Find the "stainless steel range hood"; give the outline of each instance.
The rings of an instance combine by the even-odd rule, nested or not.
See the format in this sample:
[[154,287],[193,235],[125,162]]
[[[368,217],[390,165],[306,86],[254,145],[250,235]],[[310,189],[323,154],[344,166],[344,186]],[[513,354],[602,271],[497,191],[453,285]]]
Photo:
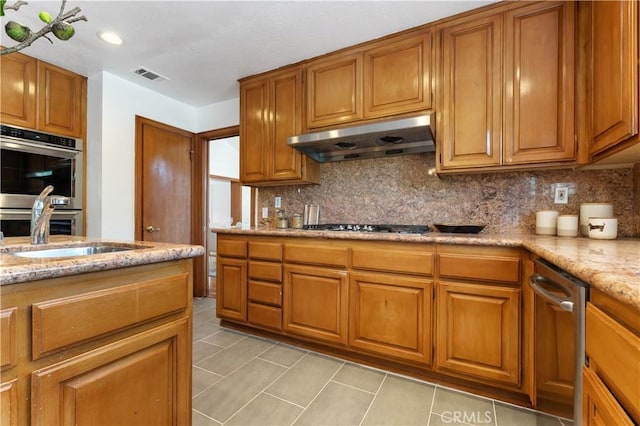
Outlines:
[[288,145],[298,150],[319,162],[325,162],[385,157],[435,151],[433,134],[431,130],[432,120],[432,115],[428,114],[414,117],[390,120],[343,128],[310,133],[289,137],[287,141]]

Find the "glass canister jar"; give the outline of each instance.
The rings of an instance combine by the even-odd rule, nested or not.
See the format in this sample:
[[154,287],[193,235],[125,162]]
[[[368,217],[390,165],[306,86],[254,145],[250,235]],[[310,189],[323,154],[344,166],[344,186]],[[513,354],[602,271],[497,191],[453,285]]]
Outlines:
[[292,228],[297,229],[302,229],[303,227],[303,223],[302,216],[303,215],[295,213],[297,214],[293,214],[291,220],[291,224]]

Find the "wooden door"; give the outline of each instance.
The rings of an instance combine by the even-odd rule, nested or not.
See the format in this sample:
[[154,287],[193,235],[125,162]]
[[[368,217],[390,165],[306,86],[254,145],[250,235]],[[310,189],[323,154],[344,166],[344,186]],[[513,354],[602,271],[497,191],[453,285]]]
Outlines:
[[15,426],[26,423],[24,421],[20,422],[19,414],[18,395],[18,379],[14,379],[1,383],[0,384],[0,424],[10,426]]
[[438,106],[437,129],[438,139],[436,146],[440,160],[437,164],[443,169],[492,166],[501,164],[502,92],[502,18],[500,14],[479,19],[465,19],[459,23],[454,21],[441,28],[437,27],[440,50],[440,84]]
[[82,76],[38,60],[38,129],[45,131],[81,138],[84,136],[84,126],[86,110],[86,78]]
[[19,126],[34,129],[36,128],[37,100],[36,94],[37,74],[37,60],[28,56],[18,53],[11,53],[13,54],[0,56],[0,75],[2,82],[0,85],[0,98],[1,102],[0,115],[0,121],[4,124]]
[[312,128],[342,124],[362,119],[363,115],[362,82],[363,73],[362,64],[362,54],[358,52],[349,52],[341,54],[328,56],[313,62],[306,69],[307,117],[307,127]]
[[190,375],[180,373],[189,370],[191,362],[191,343],[190,323],[185,320],[152,329],[87,353],[36,371],[32,372],[31,402],[32,424],[41,425],[66,424],[91,425],[178,425],[191,424],[191,386]]
[[520,384],[520,290],[516,288],[501,287],[488,284],[472,284],[445,282],[439,282],[437,292],[437,318],[436,369],[444,373],[463,374],[466,378],[484,383],[488,381],[495,385],[516,386]]
[[599,378],[594,371],[585,366],[583,369],[583,380],[582,417],[583,425],[588,426],[631,426],[635,424],[627,414],[624,409]]
[[530,5],[505,12],[504,36],[505,50],[504,60],[505,76],[504,138],[503,142],[504,164],[526,164],[530,163],[575,160],[576,154],[574,103],[574,76],[575,3],[561,1]]
[[350,277],[349,321],[349,346],[367,351],[427,365],[431,365],[433,343],[431,337],[432,319],[432,282],[424,279],[377,274],[352,273]]
[[216,279],[216,310],[219,317],[243,322],[247,320],[247,260],[232,259],[221,257],[218,251]]
[[302,176],[302,154],[296,150],[287,145],[287,138],[302,133],[302,127],[302,71],[298,68],[273,77],[270,81],[270,89],[271,125],[270,134],[272,150],[271,162],[269,170],[270,180],[276,181],[289,180],[299,180]]
[[[144,241],[165,242],[184,244],[204,244],[203,226],[204,216],[203,212],[204,192],[200,189],[206,176],[201,168],[201,144],[197,144],[193,133],[141,117],[136,116],[136,128],[135,239]],[[206,296],[206,259],[201,256],[194,259],[194,296],[201,297]]]
[[386,40],[379,46],[364,52],[364,118],[373,118],[389,116],[404,113],[426,110],[432,108],[431,78],[432,52],[432,29],[427,29],[411,35],[399,37],[394,40]]
[[271,156],[271,139],[269,133],[269,87],[267,78],[243,83],[240,88],[240,115],[241,119],[240,126],[240,180],[246,184],[257,182],[267,181],[269,177],[268,167]]
[[590,154],[596,154],[638,133],[638,2],[623,0],[621,1],[586,2],[591,11],[589,15],[591,30],[589,39],[591,43],[591,57],[589,63],[590,73],[589,102],[591,109]]
[[344,271],[313,267],[285,265],[283,297],[283,327],[286,333],[290,333],[323,341],[343,345],[347,344],[348,273]]

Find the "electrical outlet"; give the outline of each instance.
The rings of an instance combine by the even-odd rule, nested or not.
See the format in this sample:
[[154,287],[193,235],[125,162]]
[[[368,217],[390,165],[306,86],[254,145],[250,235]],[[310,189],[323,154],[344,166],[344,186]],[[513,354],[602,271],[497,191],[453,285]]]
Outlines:
[[555,189],[554,203],[557,204],[567,204],[568,202],[569,188],[565,186],[561,186],[557,185]]
[[280,209],[281,207],[281,198],[280,196],[276,196],[274,202],[274,206],[276,209]]

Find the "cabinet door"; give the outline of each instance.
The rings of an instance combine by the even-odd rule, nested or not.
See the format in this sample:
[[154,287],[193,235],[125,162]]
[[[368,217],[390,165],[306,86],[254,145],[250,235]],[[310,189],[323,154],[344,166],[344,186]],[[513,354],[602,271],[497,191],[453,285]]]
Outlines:
[[289,333],[346,346],[347,332],[348,284],[348,272],[314,267],[296,266],[285,266],[285,273],[283,295],[283,302],[284,330]]
[[246,321],[247,317],[247,260],[242,260],[217,257],[217,296],[216,303],[217,315],[222,318],[240,321]]
[[361,119],[363,115],[362,108],[362,54],[358,52],[331,56],[315,61],[308,66],[306,71],[307,75],[306,85],[307,97],[307,128],[313,128],[341,124]]
[[240,96],[240,178],[243,183],[266,181],[269,177],[268,168],[271,156],[271,141],[269,133],[269,87],[267,79],[241,83]]
[[353,273],[350,278],[349,325],[349,343],[351,347],[415,362],[430,365],[432,356],[431,322],[432,312],[432,282],[428,280],[388,275]]
[[276,181],[302,179],[302,154],[287,145],[287,137],[300,134],[302,130],[301,120],[302,116],[301,110],[302,104],[302,72],[297,69],[277,76],[270,80],[271,112],[270,117],[272,121],[270,134],[272,150],[270,173],[270,180]]
[[504,58],[505,72],[504,145],[505,164],[519,164],[571,160],[575,159],[576,149],[574,122],[574,42],[575,2],[545,2],[519,8],[505,13],[505,53]]
[[0,57],[0,75],[2,82],[0,85],[0,99],[1,103],[0,114],[0,120],[3,124],[14,125],[29,128],[34,130],[36,126],[37,104],[36,90],[37,78],[37,60],[28,56],[18,53],[13,53],[9,55],[4,55]]
[[431,53],[432,33],[430,29],[408,37],[404,36],[396,40],[387,40],[380,46],[364,52],[364,118],[373,118],[389,116],[402,113],[425,110],[432,108],[431,78]]
[[91,424],[130,425],[136,424],[175,425],[191,424],[191,386],[190,382],[191,360],[191,344],[190,321],[183,320],[147,331],[33,372],[31,389],[32,425],[70,424],[87,425]]
[[0,424],[8,426],[16,426],[25,422],[19,422],[18,410],[18,392],[17,379],[14,379],[0,384]]
[[437,292],[437,324],[436,363],[438,371],[445,373],[459,373],[469,379],[484,382],[489,381],[496,385],[518,386],[520,381],[520,289],[501,287],[485,284],[472,284],[439,282]]
[[500,15],[478,19],[466,19],[459,23],[455,20],[442,28],[438,28],[441,52],[440,57],[440,90],[437,122],[438,140],[436,144],[440,157],[439,166],[443,169],[499,165],[501,161],[502,89],[502,19]]
[[591,48],[590,72],[591,84],[589,89],[591,112],[591,138],[590,154],[596,154],[638,133],[638,3],[634,1],[596,1],[587,3],[591,10],[590,17],[591,32],[590,36]]
[[582,418],[584,426],[608,426],[612,425],[623,426],[630,426],[635,424],[625,412],[623,408],[594,372],[585,366],[583,369],[583,379]]
[[84,112],[86,109],[86,79],[79,75],[52,65],[38,61],[38,129],[55,133],[76,137],[83,137]]

